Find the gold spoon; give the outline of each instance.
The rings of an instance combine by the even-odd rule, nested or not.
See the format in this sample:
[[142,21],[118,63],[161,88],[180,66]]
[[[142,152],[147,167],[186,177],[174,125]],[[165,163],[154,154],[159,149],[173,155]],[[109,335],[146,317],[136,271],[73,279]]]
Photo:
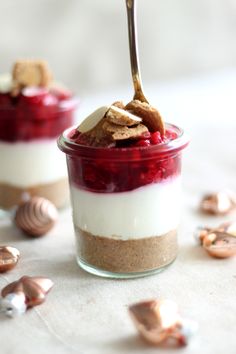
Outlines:
[[134,92],[134,100],[139,100],[139,101],[148,103],[148,101],[145,96],[143,92],[141,79],[139,67],[138,53],[137,40],[137,36],[136,15],[136,11],[135,0],[126,0],[126,4],[128,24],[129,41],[130,55],[131,66],[132,76],[135,94]]
[[[163,136],[165,133],[165,127],[164,122],[159,112],[155,108],[150,105],[143,92],[141,79],[139,67],[138,52],[137,42],[136,17],[136,13],[135,0],[126,0],[126,4],[128,24],[129,42],[130,53],[131,69],[134,88],[134,95],[133,100],[125,108],[129,110],[134,114],[142,118],[144,123],[152,132],[159,131]],[[136,100],[140,101],[142,102],[137,102]]]

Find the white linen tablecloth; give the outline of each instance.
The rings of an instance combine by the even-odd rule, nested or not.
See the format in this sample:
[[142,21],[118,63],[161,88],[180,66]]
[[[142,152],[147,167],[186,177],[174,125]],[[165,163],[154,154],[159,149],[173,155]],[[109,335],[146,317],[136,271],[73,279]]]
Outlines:
[[[184,205],[179,237],[180,248],[178,257],[174,264],[163,272],[154,276],[130,280],[112,280],[99,278],[86,273],[76,265],[74,239],[70,208],[61,212],[58,224],[47,236],[39,239],[30,239],[21,234],[12,224],[8,217],[0,220],[0,243],[17,247],[22,254],[17,268],[0,276],[0,288],[24,275],[44,275],[52,279],[55,285],[44,304],[30,310],[20,318],[11,319],[0,315],[0,354],[35,354],[50,353],[65,354],[69,353],[86,354],[121,354],[126,353],[145,354],[174,352],[174,350],[152,348],[147,346],[137,335],[127,311],[128,305],[140,300],[152,298],[168,298],[177,302],[183,316],[196,320],[199,324],[199,331],[188,346],[175,351],[181,354],[236,354],[236,348],[236,258],[221,260],[212,259],[194,242],[193,233],[198,225],[218,225],[221,221],[236,219],[236,214],[223,218],[206,217],[198,213],[197,209],[199,201],[203,193],[227,187],[236,191],[236,72],[231,70],[206,77],[189,79],[167,84],[151,85],[147,86],[147,95],[152,103],[156,104],[166,120],[184,126],[191,138],[191,144],[184,154],[183,171]],[[122,98],[126,101],[131,97],[131,90],[125,89],[90,97],[83,98],[78,120],[98,105]]]

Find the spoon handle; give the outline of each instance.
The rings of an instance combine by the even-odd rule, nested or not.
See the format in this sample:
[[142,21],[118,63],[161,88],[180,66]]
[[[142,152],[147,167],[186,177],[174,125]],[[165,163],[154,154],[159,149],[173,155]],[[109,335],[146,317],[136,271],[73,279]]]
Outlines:
[[142,85],[139,67],[138,53],[137,38],[136,14],[136,11],[135,0],[126,0],[127,17],[128,21],[129,44],[130,52],[131,69],[134,88],[135,93],[134,94],[134,98],[143,102],[148,102],[143,93]]

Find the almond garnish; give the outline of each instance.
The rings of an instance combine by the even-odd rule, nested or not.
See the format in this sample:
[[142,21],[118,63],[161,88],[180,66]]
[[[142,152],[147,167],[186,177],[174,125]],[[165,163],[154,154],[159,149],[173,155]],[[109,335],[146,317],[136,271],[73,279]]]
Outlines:
[[164,134],[164,124],[157,110],[148,104],[137,100],[130,102],[123,110],[124,104],[119,101],[115,102],[110,106],[104,106],[98,109],[89,116],[81,123],[77,129],[80,132],[79,141],[82,145],[86,145],[98,147],[111,147],[117,145],[114,143],[124,140],[137,139],[150,131],[158,131],[162,134]]
[[142,118],[143,124],[146,125],[151,132],[159,131],[163,136],[165,132],[165,130],[164,122],[159,112],[153,107],[149,104],[145,102],[142,102],[138,100],[133,100],[126,105],[125,109],[129,111],[133,114],[141,118]]
[[83,139],[89,146],[106,147],[115,145],[115,141],[118,141],[130,139],[135,139],[139,137],[144,133],[148,132],[148,128],[142,124],[141,125],[142,119],[116,106],[112,105],[113,106],[104,106],[98,109],[85,119],[80,125],[77,129],[81,133],[80,137],[80,141],[83,145]]
[[103,106],[101,107],[100,107],[88,116],[77,128],[79,132],[84,133],[85,133],[91,130],[103,119],[110,107],[111,106]]
[[134,115],[129,112],[112,105],[106,114],[106,117],[109,122],[112,123],[122,126],[131,126],[136,125],[142,122],[142,119]]
[[103,127],[104,124],[106,120],[106,118],[102,118],[91,130],[85,132],[80,135],[80,143],[83,144],[83,139],[87,145],[94,147],[111,147],[114,145],[114,141],[112,138],[111,133],[108,133]]

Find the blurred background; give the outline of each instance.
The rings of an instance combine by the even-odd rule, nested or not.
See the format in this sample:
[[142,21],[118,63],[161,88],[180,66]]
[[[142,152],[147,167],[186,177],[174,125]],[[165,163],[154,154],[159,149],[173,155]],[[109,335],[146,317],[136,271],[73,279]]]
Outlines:
[[[117,87],[127,86],[131,82],[128,48],[125,0],[10,0],[6,1],[0,0],[0,7],[0,72],[10,71],[12,64],[16,58],[44,58],[48,60],[55,77],[82,95],[104,91]],[[236,65],[236,0],[137,0],[138,11],[139,46],[143,82],[159,82],[222,70]]]

